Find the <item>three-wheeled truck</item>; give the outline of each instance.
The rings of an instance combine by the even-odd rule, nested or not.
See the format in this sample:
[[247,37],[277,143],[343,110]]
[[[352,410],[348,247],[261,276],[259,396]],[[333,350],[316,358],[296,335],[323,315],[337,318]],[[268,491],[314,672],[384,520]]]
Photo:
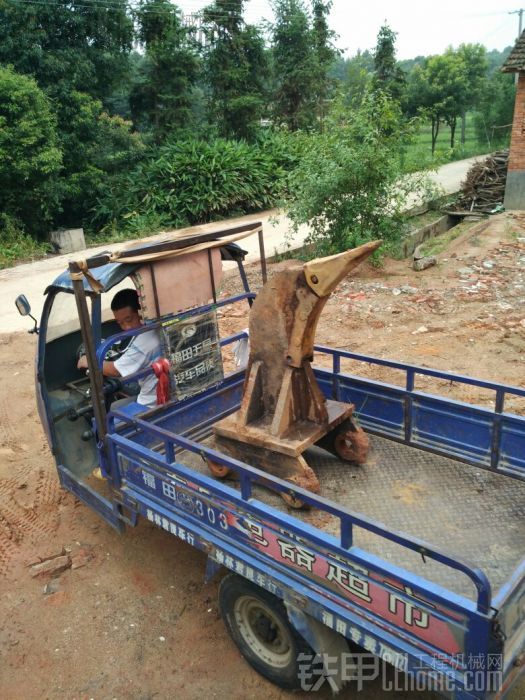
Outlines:
[[[404,673],[409,687],[432,688],[453,699],[503,698],[524,670],[525,652],[525,510],[525,418],[505,409],[509,398],[525,396],[525,389],[316,345],[316,358],[324,358],[306,378],[329,401],[351,406],[370,442],[370,453],[361,465],[320,441],[311,441],[305,454],[319,485],[313,490],[279,473],[279,454],[265,454],[273,469],[258,468],[217,448],[213,427],[241,411],[250,379],[244,366],[223,369],[223,352],[249,337],[246,331],[220,338],[217,316],[226,305],[255,303],[243,266],[244,253],[235,242],[246,235],[260,235],[263,282],[266,278],[261,224],[255,223],[227,230],[184,231],[120,251],[76,261],[48,287],[39,330],[36,368],[38,409],[56,462],[60,483],[120,532],[143,517],[207,554],[206,577],[226,571],[219,588],[219,608],[229,632],[246,660],[262,675],[284,688],[316,688],[324,678],[335,691],[350,679],[363,680],[363,654],[373,655]],[[161,334],[168,362],[125,378],[126,383],[155,371],[168,393],[157,407],[147,409],[131,399],[112,407],[113,399],[127,390],[123,382],[102,376],[103,359],[118,356],[132,336],[155,329]],[[139,291],[144,327],[123,333],[110,317],[108,299],[122,285]],[[492,407],[475,405],[433,394],[420,383],[428,379],[481,388],[493,395]],[[217,295],[223,260],[238,268],[243,290],[227,297]],[[344,368],[389,367],[404,377],[400,384],[381,383]],[[76,353],[88,355],[89,375],[76,369]],[[106,481],[98,482],[89,475],[98,464]],[[23,315],[31,312],[23,295],[16,304]],[[262,405],[265,394],[263,385],[256,400]]]

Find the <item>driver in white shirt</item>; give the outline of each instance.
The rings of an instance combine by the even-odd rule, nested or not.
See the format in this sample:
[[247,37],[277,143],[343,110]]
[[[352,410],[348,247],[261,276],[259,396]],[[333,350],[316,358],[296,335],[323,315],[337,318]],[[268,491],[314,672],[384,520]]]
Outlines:
[[[150,367],[153,362],[162,356],[162,348],[158,332],[154,329],[133,337],[130,343],[122,355],[115,361],[104,360],[102,370],[104,375],[110,377],[120,377],[124,378],[142,370]],[[111,303],[111,309],[118,324],[125,331],[141,328],[143,324],[139,314],[140,307],[137,290],[129,288],[117,292]],[[135,400],[138,404],[149,407],[156,406],[156,391],[157,379],[153,372],[138,380],[140,391]],[[83,354],[77,362],[78,369],[87,369],[87,357]]]

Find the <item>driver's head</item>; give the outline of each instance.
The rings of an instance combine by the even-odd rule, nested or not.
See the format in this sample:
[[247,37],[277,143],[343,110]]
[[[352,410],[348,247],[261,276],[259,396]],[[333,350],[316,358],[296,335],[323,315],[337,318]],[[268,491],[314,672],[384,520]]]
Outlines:
[[139,312],[140,306],[137,291],[130,288],[119,291],[115,295],[111,303],[111,309],[118,324],[124,331],[131,330],[140,327],[142,324]]

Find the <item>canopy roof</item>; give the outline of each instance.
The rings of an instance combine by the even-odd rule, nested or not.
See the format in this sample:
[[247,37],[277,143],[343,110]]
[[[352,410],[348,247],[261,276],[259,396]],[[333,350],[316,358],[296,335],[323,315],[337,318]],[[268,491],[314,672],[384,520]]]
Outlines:
[[149,238],[136,241],[132,244],[114,252],[104,252],[94,256],[70,262],[69,267],[70,272],[78,272],[84,269],[92,269],[111,262],[149,262],[160,258],[186,254],[208,248],[219,247],[262,231],[262,222],[252,222],[242,225],[222,229],[218,224],[197,226],[164,233],[153,239]]
[[233,242],[262,231],[262,222],[251,222],[234,227],[221,228],[216,224],[211,224],[163,233],[153,239],[149,238],[136,241],[120,250],[103,252],[88,258],[74,260],[69,263],[69,270],[62,273],[45,289],[45,295],[54,289],[73,293],[73,279],[81,279],[86,293],[98,293],[111,289],[140,266],[146,263],[177,256],[186,255],[202,250],[220,247],[222,258],[232,260],[243,260],[246,252]]
[[[105,290],[109,290],[118,284],[139,267],[139,264],[129,264],[110,263],[101,266],[92,271],[92,275],[99,285]],[[47,287],[44,293],[47,294],[52,291],[63,291],[73,293],[73,281],[67,269],[56,278],[52,284]],[[85,276],[82,281],[86,293],[95,293],[88,279]]]

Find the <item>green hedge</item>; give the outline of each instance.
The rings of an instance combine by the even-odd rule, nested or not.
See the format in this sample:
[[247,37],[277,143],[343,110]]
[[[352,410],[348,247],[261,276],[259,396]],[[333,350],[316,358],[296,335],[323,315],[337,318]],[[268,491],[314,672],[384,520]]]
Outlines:
[[163,227],[183,227],[273,207],[278,203],[286,184],[287,173],[297,162],[299,147],[292,143],[293,139],[285,135],[270,133],[252,144],[218,138],[210,141],[187,139],[166,144],[156,149],[132,171],[114,182],[114,186],[98,204],[94,220],[96,224],[122,231],[145,231]]

